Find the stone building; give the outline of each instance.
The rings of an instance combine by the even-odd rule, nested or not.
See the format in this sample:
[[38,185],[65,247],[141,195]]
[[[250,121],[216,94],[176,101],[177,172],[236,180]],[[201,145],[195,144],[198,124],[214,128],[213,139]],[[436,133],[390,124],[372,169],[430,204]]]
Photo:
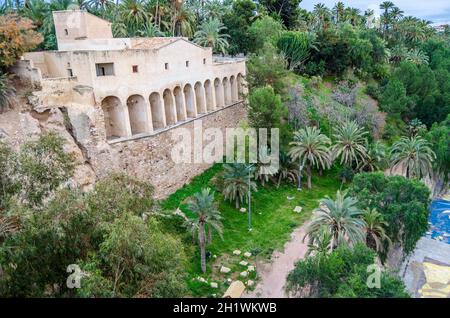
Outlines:
[[[97,176],[105,174],[107,170],[124,170],[141,178],[140,171],[148,172],[155,168],[140,161],[130,165],[131,158],[111,157],[106,167],[104,162],[95,163],[106,149],[111,154],[123,147],[129,149],[137,146],[135,141],[152,145],[152,153],[160,155],[168,145],[155,143],[156,136],[169,132],[172,128],[180,126],[190,127],[194,121],[200,118],[221,128],[236,126],[241,119],[246,116],[242,100],[245,93],[245,59],[213,56],[211,48],[201,47],[181,37],[127,38],[116,38],[112,36],[111,23],[82,10],[53,11],[58,47],[58,51],[28,52],[11,70],[35,88],[29,98],[35,111],[40,112],[63,108],[68,114],[76,141],[87,149],[89,160]],[[176,172],[170,170],[173,166],[167,161],[164,166],[158,167],[157,176],[147,176],[152,182],[162,174],[169,173],[176,179]],[[177,182],[178,186],[194,176],[183,170],[183,177]],[[204,167],[192,170],[194,175],[202,171]],[[155,184],[156,188],[165,186],[164,182]],[[106,143],[99,152],[99,144]],[[158,136],[168,142],[167,136]],[[174,190],[177,186],[172,186],[169,191]],[[146,172],[143,177],[147,179]]]

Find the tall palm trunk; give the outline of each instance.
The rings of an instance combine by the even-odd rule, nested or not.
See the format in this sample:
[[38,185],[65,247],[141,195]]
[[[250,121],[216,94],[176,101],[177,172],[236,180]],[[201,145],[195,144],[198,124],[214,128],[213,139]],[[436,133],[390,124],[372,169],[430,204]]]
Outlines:
[[235,203],[236,210],[237,209],[241,208],[240,207],[239,196],[236,196]]
[[311,165],[309,164],[306,166],[307,170],[307,183],[308,189],[311,189],[312,188],[311,179],[312,175],[311,170]]
[[205,227],[204,223],[200,223],[199,230],[199,242],[201,261],[201,269],[204,274],[206,271],[206,249],[205,251],[206,246]]

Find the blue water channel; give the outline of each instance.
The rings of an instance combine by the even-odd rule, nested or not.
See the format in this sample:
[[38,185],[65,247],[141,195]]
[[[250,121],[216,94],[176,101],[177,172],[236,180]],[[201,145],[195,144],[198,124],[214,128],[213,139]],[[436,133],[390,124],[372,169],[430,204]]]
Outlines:
[[431,211],[429,219],[429,230],[426,234],[427,237],[450,244],[450,201],[442,200],[434,200],[431,205]]

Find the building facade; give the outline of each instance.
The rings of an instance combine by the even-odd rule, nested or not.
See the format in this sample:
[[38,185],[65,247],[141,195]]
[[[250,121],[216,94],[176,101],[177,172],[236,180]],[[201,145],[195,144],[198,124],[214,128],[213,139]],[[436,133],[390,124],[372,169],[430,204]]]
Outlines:
[[[129,38],[113,38],[110,23],[82,10],[53,11],[58,47],[58,51],[31,52],[25,54],[22,63],[33,72],[28,78],[45,93],[41,94],[43,107],[52,107],[63,103],[100,105],[104,113],[106,137],[108,140],[123,141],[135,136],[149,135],[160,130],[169,128],[175,125],[241,101],[243,94],[245,70],[245,59],[213,57],[211,48],[203,48],[181,37]],[[22,70],[17,70],[17,74],[24,74]]]
[[63,111],[70,122],[70,133],[85,156],[84,161],[98,178],[115,171],[120,171],[154,183],[157,197],[163,197],[172,192],[211,165],[202,163],[189,165],[176,164],[170,160],[171,149],[176,142],[170,137],[174,127],[182,127],[193,131],[196,122],[201,120],[204,127],[225,129],[235,127],[247,116],[243,100],[246,93],[244,78],[246,74],[245,59],[213,56],[211,48],[201,47],[181,37],[129,38],[113,38],[110,23],[82,10],[53,11],[58,47],[58,51],[29,52],[11,69],[23,82],[27,82],[34,88],[28,98],[34,113],[49,114],[38,118],[58,118],[56,113]]

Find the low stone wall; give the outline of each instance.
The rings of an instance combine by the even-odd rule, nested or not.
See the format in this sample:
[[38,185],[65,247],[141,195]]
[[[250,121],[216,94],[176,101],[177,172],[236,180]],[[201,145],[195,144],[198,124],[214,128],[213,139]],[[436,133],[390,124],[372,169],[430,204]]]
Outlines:
[[[123,172],[154,184],[156,198],[162,198],[166,197],[188,182],[195,176],[201,173],[212,165],[207,163],[197,164],[177,164],[172,161],[171,154],[173,147],[179,142],[172,138],[172,129],[165,130],[155,135],[138,139],[115,143],[109,143],[105,142],[103,129],[100,122],[96,122],[94,131],[97,136],[93,135],[83,141],[79,140],[86,151],[86,155],[98,178],[104,176],[114,171]],[[212,128],[220,128],[225,136],[225,129],[239,126],[239,123],[247,117],[246,108],[243,103],[238,103],[228,107],[201,117],[195,120],[180,124],[176,128],[188,128],[192,133],[195,122],[202,120],[203,129]]]

